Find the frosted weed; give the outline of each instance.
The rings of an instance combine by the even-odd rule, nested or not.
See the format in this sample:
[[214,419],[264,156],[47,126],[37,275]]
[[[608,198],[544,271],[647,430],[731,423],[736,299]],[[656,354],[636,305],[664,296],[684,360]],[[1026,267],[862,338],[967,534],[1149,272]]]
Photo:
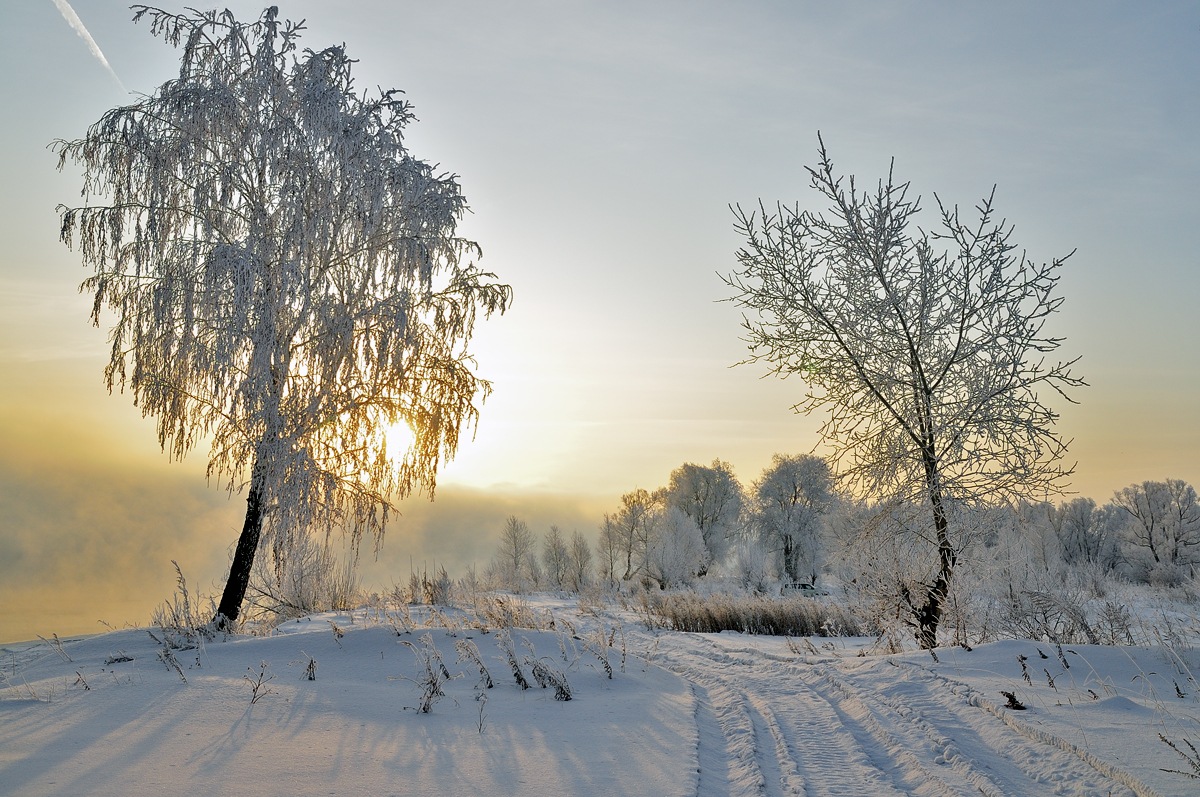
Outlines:
[[[251,695],[250,704],[254,705],[265,696],[276,693],[266,685],[275,677],[268,671],[269,663],[261,660],[258,675],[253,675],[253,668],[247,668],[247,674],[243,676],[243,680],[247,681],[251,688]],[[314,666],[314,679],[315,677],[315,661]]]

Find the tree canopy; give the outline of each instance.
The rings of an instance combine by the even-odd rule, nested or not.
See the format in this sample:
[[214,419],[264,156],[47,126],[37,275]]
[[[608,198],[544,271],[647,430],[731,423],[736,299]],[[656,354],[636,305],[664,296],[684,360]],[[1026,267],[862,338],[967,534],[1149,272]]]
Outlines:
[[[717,459],[709,467],[687,462],[671,472],[665,498],[669,506],[677,508],[690,517],[700,532],[707,550],[709,563],[718,563],[723,560],[737,534],[743,508],[743,493],[730,464]],[[699,574],[704,575],[707,570],[706,564]]]

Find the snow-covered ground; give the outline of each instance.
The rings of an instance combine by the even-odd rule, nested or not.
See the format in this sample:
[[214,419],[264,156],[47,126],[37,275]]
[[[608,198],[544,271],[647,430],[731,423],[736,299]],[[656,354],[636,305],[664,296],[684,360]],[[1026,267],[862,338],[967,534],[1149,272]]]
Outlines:
[[[461,610],[411,610],[417,627],[377,610],[321,615],[287,623],[268,636],[233,638],[173,652],[174,663],[146,630],[127,630],[79,639],[6,646],[0,661],[0,795],[428,795],[439,794],[538,795],[1191,795],[1200,793],[1200,781],[1170,770],[1195,773],[1188,760],[1159,739],[1164,736],[1190,755],[1200,736],[1200,651],[1188,646],[1130,648],[1009,641],[929,653],[876,654],[872,639],[794,639],[650,630],[630,611],[538,596],[527,605],[541,629],[484,627]],[[426,665],[441,673],[430,642],[451,676],[428,714],[420,712]],[[555,686],[538,687],[532,662],[564,676],[572,699],[557,700]],[[506,636],[530,689],[520,689],[503,650]],[[475,644],[495,686],[488,690],[465,641]],[[1008,708],[1009,691],[1026,710]]]

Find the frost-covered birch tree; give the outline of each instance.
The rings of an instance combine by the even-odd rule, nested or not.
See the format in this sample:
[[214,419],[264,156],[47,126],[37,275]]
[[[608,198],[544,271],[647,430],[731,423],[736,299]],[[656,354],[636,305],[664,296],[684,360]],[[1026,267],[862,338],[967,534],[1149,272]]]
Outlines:
[[829,216],[783,205],[734,208],[736,227],[746,242],[736,255],[740,267],[726,279],[736,304],[743,308],[751,362],[765,362],[777,376],[800,376],[808,388],[796,411],[828,413],[821,433],[832,453],[839,478],[861,494],[890,495],[926,506],[934,559],[922,588],[902,593],[922,646],[933,647],[959,550],[946,510],[949,499],[970,503],[1053,493],[1072,469],[1058,464],[1068,445],[1053,429],[1059,414],[1045,400],[1085,383],[1071,373],[1075,361],[1050,360],[1062,342],[1046,326],[1063,301],[1055,294],[1063,259],[1039,265],[1018,254],[1007,221],[997,220],[991,195],[977,206],[978,217],[969,221],[937,199],[939,228],[930,232],[917,226],[920,199],[909,198],[909,183],[897,183],[891,173],[871,192],[838,175],[819,136],[819,164],[810,170],[811,186],[830,204]]
[[[341,46],[298,51],[303,24],[280,20],[272,7],[251,23],[238,22],[228,11],[174,13],[136,5],[134,20],[148,20],[151,33],[181,50],[180,73],[152,93],[108,112],[79,140],[55,142],[60,168],[73,161],[85,172],[81,207],[60,207],[62,241],[78,249],[92,274],[81,287],[94,296],[92,322],[113,319],[106,385],[129,393],[145,415],[156,417],[159,442],[175,459],[209,441],[208,477],[231,491],[248,490],[245,520],[216,619],[224,627],[237,619],[259,543],[283,546],[296,535],[342,529],[357,543],[365,535],[381,541],[394,501],[420,489],[433,493],[439,464],[453,455],[491,386],[475,373],[468,346],[477,316],[505,311],[512,291],[476,265],[479,247],[456,232],[466,206],[457,178],[413,157],[404,145],[404,129],[415,117],[400,91],[358,92],[352,81],[353,61]],[[388,451],[382,429],[399,420],[411,426],[415,440],[406,451]]]

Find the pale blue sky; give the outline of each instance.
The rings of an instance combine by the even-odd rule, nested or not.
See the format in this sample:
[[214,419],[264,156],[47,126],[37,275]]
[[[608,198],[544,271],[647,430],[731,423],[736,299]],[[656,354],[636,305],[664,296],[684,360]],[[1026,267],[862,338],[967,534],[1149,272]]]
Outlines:
[[[1101,501],[1132,481],[1178,477],[1200,484],[1198,261],[1194,231],[1200,211],[1200,7],[1193,2],[845,3],[809,2],[280,2],[281,16],[308,19],[307,47],[344,42],[357,59],[359,85],[403,88],[420,118],[408,138],[414,154],[458,173],[474,212],[463,228],[484,246],[484,264],[516,288],[512,312],[478,330],[479,371],[496,383],[477,437],[443,475],[447,496],[459,489],[588,533],[621,491],[664,484],[671,469],[686,461],[729,460],[745,483],[754,480],[774,453],[811,450],[817,421],[789,413],[802,385],[761,379],[754,367],[727,367],[744,356],[735,312],[717,275],[732,270],[737,241],[728,203],[811,201],[803,166],[812,163],[819,129],[840,168],[874,182],[895,155],[897,172],[932,203],[932,192],[968,208],[998,183],[997,207],[1016,227],[1015,240],[1040,262],[1076,249],[1061,284],[1067,302],[1056,325],[1091,385],[1062,416],[1079,466],[1074,488]],[[0,433],[7,437],[5,466],[32,482],[54,484],[56,472],[100,470],[123,483],[188,484],[202,471],[204,451],[181,467],[158,455],[151,423],[99,385],[106,352],[103,332],[88,327],[78,257],[57,242],[55,204],[76,199],[78,174],[56,174],[48,141],[74,137],[125,97],[49,0],[3,0],[0,177]],[[77,0],[73,6],[126,88],[148,93],[176,70],[177,56],[118,2]],[[140,514],[126,511],[118,521],[74,492],[89,481],[81,476],[46,499],[76,513],[93,533],[121,537]],[[27,495],[0,485],[0,545],[44,562],[15,518],[37,517]],[[469,533],[439,544],[440,531],[395,532],[388,549],[453,560]],[[175,545],[208,563],[225,557],[224,528],[212,540],[181,531]],[[485,539],[504,521],[481,510],[475,518]],[[227,3],[243,20],[258,15],[261,4]],[[163,543],[154,556],[187,556]]]

